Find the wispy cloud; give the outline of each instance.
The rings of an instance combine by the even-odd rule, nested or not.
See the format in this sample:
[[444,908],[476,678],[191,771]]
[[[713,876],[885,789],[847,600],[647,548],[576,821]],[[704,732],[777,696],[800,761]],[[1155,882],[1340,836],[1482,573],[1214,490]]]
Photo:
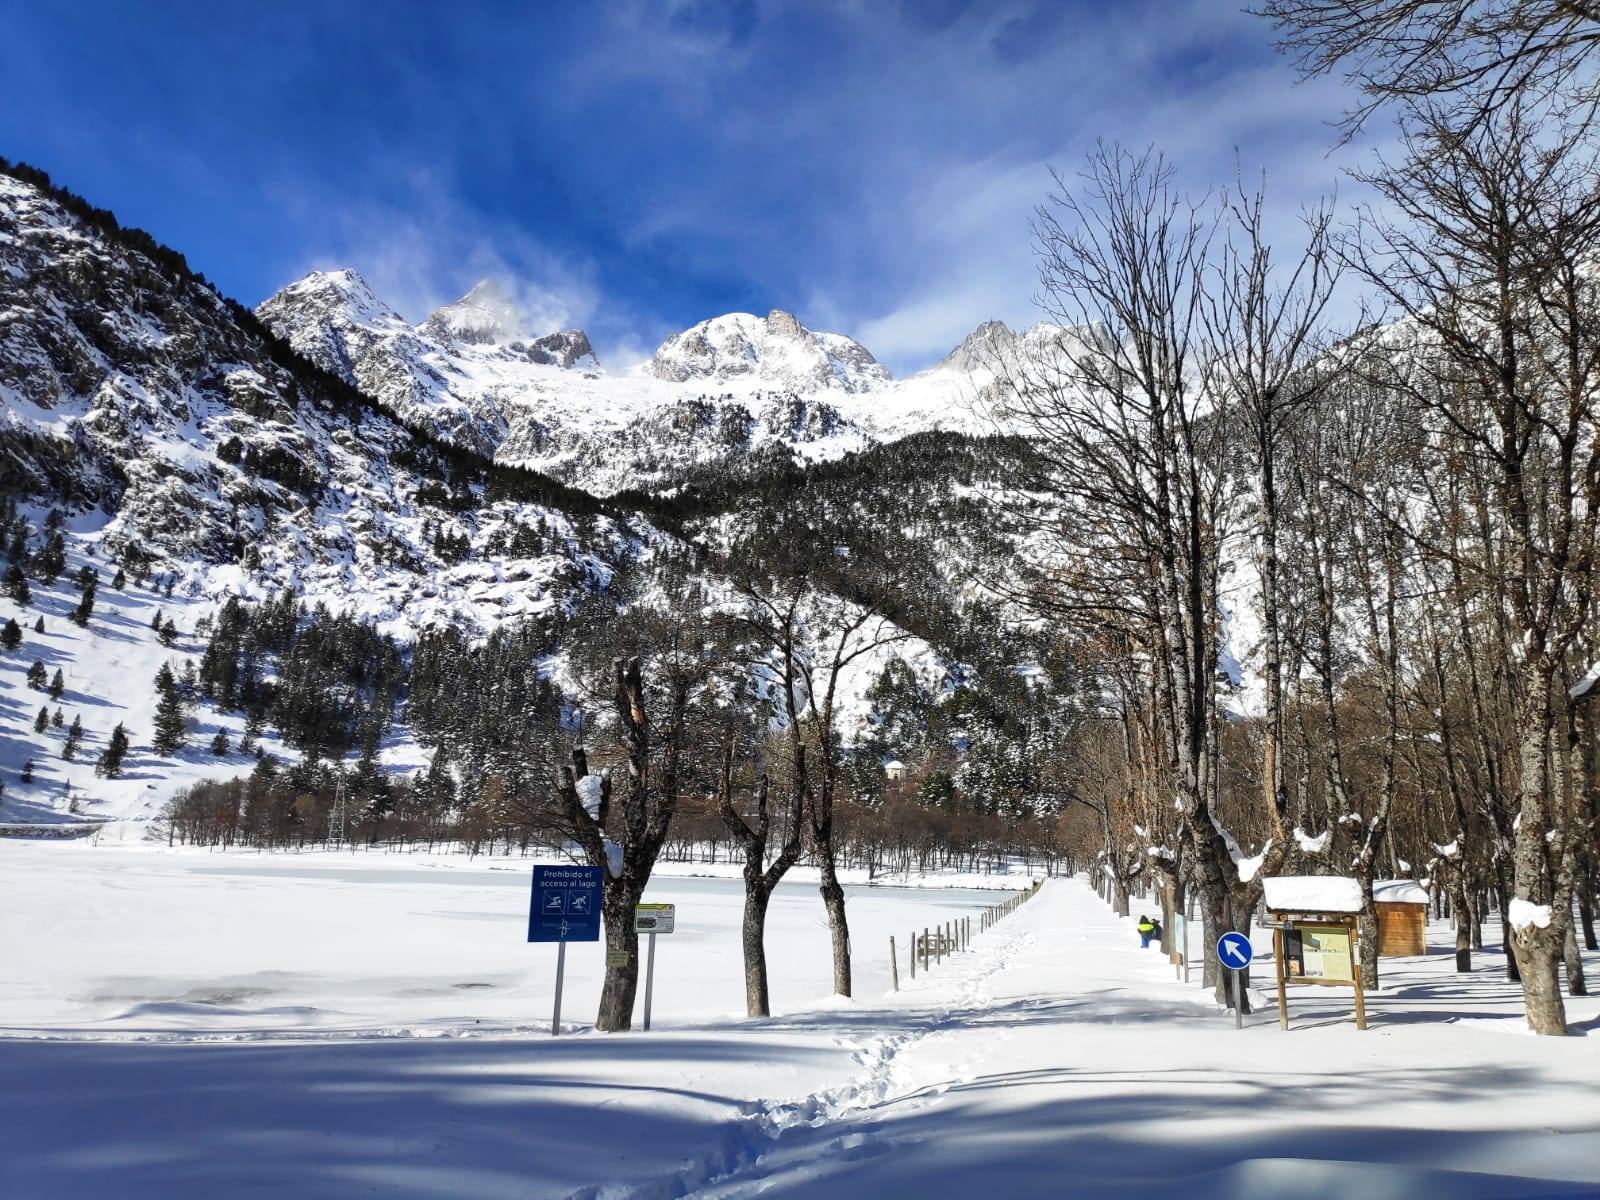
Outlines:
[[[1276,226],[1291,232],[1297,211],[1338,181],[1330,121],[1347,105],[1337,83],[1297,86],[1263,22],[1213,0],[622,0],[607,5],[411,7],[400,13],[337,5],[301,22],[275,22],[247,8],[221,16],[221,31],[160,9],[139,15],[36,5],[18,34],[34,116],[0,112],[0,136],[54,168],[100,202],[124,206],[248,300],[258,300],[309,267],[354,265],[404,314],[416,319],[489,275],[515,286],[536,325],[582,324],[611,361],[645,351],[668,331],[731,308],[792,307],[809,324],[857,334],[899,373],[928,364],[983,319],[1028,323],[1036,276],[1028,219],[1050,188],[1050,167],[1071,173],[1098,136],[1166,149],[1186,185],[1200,192],[1267,167]],[[157,54],[187,64],[181,76],[157,79],[139,64]],[[214,53],[223,35],[236,52]]]

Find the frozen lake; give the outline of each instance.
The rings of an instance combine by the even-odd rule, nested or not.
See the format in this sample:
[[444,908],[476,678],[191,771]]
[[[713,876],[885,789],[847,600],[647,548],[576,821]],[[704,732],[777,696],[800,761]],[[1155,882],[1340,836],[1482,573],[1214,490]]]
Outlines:
[[[394,855],[269,855],[0,842],[0,941],[7,949],[7,968],[0,976],[0,1029],[39,1034],[93,1031],[118,1036],[308,1031],[417,1033],[526,1028],[549,1022],[557,948],[525,941],[531,861],[503,860],[483,865],[410,863]],[[744,1015],[739,932],[744,888],[738,879],[662,877],[652,884],[645,900],[676,904],[676,932],[658,939],[653,1024],[664,1028]],[[856,997],[874,1001],[890,988],[888,941],[895,934],[903,959],[911,931],[969,914],[1004,897],[991,890],[849,886]],[[768,910],[768,957],[775,1014],[813,1007],[832,991],[825,915],[814,883],[795,881],[781,886]],[[563,1022],[586,1024],[593,1020],[603,971],[603,942],[569,944]]]

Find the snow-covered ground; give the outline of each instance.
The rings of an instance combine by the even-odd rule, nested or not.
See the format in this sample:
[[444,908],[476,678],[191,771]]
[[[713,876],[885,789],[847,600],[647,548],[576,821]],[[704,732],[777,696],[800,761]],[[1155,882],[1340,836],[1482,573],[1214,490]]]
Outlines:
[[[0,1029],[26,1036],[257,1035],[266,1030],[423,1035],[549,1029],[556,947],[525,943],[531,863],[328,852],[296,855],[120,848],[77,843],[0,843],[0,939],[11,967],[0,974]],[[658,1027],[741,1015],[745,1006],[738,949],[743,884],[733,879],[657,877],[645,899],[677,904],[677,932],[658,941],[654,1021]],[[871,997],[889,988],[888,939],[893,933],[904,948],[913,928],[968,915],[1005,897],[973,889],[849,888],[858,987]],[[802,872],[776,892],[768,917],[773,1003],[780,1013],[810,1007],[831,992],[828,935],[818,894]],[[593,1020],[603,971],[603,947],[597,942],[568,947],[563,1023],[585,1025]]]
[[[793,888],[774,905],[769,935],[778,1017],[740,1020],[736,887],[713,880],[663,880],[651,897],[678,902],[678,931],[660,942],[654,1031],[547,1036],[552,947],[523,943],[526,873],[291,856],[152,852],[50,844],[0,845],[0,943],[8,948],[0,993],[1,1195],[23,1197],[288,1195],[425,1197],[896,1196],[1511,1197],[1600,1195],[1600,1038],[1538,1039],[1524,1035],[1518,999],[1491,951],[1467,980],[1455,977],[1444,925],[1432,927],[1433,955],[1384,963],[1385,990],[1369,1000],[1370,1031],[1354,1030],[1345,991],[1297,991],[1290,1034],[1262,1010],[1239,1031],[1080,883],[1057,879],[963,954],[887,993],[887,933],[954,915],[994,897],[957,891],[864,889],[851,894],[858,999],[827,1000],[825,937],[814,889]],[[571,948],[566,1015],[579,1024],[593,1013],[598,946]],[[1600,1026],[1600,1000],[1569,1003],[1577,1033]]]

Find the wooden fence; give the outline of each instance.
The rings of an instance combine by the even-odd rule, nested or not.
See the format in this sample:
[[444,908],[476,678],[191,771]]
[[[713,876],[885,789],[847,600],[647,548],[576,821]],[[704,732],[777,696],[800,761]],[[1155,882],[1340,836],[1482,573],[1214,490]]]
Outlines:
[[[910,939],[910,978],[915,978],[920,968],[924,974],[949,955],[970,950],[974,934],[971,915],[948,921],[939,926],[926,927],[919,933],[913,929]],[[1034,881],[1030,888],[1015,894],[1004,902],[984,908],[978,915],[978,934],[986,931],[1038,893],[1042,881]],[[899,972],[896,938],[890,935],[891,978],[894,990],[898,990]]]

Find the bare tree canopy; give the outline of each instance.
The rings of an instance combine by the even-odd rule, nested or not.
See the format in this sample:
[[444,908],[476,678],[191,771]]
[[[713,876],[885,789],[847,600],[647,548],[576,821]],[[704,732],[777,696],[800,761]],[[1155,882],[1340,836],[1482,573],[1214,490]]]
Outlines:
[[1600,82],[1593,69],[1593,57],[1600,44],[1600,5],[1586,0],[1267,0],[1254,12],[1271,20],[1280,34],[1280,47],[1297,58],[1306,75],[1338,74],[1358,88],[1365,99],[1345,117],[1346,132],[1353,132],[1377,109],[1395,100],[1429,98],[1461,108],[1463,116],[1475,121],[1516,99],[1525,102],[1531,97],[1560,98],[1590,111],[1600,99]]

